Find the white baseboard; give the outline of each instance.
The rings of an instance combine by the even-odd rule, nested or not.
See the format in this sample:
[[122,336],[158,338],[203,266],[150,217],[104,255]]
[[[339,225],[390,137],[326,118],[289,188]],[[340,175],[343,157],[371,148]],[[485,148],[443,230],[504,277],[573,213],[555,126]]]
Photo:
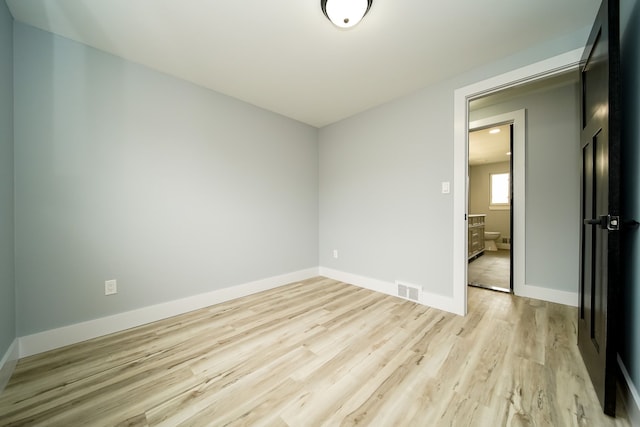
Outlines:
[[[319,275],[374,291],[397,297],[397,286],[395,282],[389,282],[349,273],[324,267],[319,267]],[[453,297],[448,297],[427,292],[423,290],[420,293],[420,298],[419,303],[426,306],[457,314]],[[423,289],[419,285],[417,287]]]
[[10,378],[13,372],[19,358],[19,340],[17,337],[12,343],[0,361],[0,393],[2,393]]
[[19,338],[19,357],[26,357],[79,342],[171,317],[191,311],[295,282],[318,276],[318,267],[308,269],[263,279],[248,283],[216,290],[210,292],[163,303],[80,323],[41,332]]
[[557,303],[577,307],[579,300],[578,292],[571,292],[563,291],[547,288],[541,286],[529,285],[526,284],[518,286],[516,283],[514,290],[515,295],[525,297]]
[[623,375],[624,381],[622,385],[622,391],[624,402],[630,422],[632,427],[640,427],[640,395],[635,385],[631,379],[625,366],[619,355],[617,355],[618,364]]

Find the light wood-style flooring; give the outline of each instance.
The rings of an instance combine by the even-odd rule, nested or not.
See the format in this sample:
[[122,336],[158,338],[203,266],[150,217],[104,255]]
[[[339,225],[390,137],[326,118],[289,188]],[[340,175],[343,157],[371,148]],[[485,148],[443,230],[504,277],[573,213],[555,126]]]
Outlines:
[[501,249],[497,251],[486,251],[480,256],[469,262],[467,271],[468,283],[481,286],[490,286],[501,288],[506,290],[510,290],[510,251]]
[[0,425],[85,426],[242,426],[327,426],[350,425],[397,426],[629,426],[624,418],[612,419],[602,414],[576,346],[576,309],[569,307],[469,287],[469,315],[462,317],[325,278],[318,278],[282,287],[118,333],[20,360],[6,389],[0,396]]

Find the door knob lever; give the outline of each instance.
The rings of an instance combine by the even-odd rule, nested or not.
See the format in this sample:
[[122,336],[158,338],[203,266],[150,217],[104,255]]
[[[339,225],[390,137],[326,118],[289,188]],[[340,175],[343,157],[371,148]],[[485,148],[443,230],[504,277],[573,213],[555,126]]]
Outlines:
[[600,218],[592,219],[584,219],[583,222],[584,225],[595,225],[606,226],[607,217],[605,216],[601,216]]
[[584,219],[583,222],[584,225],[599,225],[602,229],[606,229],[610,231],[615,231],[619,230],[620,226],[620,220],[619,216],[606,215],[602,215],[598,218],[594,219]]

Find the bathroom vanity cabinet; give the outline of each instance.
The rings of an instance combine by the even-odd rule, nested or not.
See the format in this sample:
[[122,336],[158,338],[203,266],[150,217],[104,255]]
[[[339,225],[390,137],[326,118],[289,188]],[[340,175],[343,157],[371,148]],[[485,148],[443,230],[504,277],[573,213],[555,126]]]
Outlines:
[[483,253],[485,249],[484,237],[485,225],[485,214],[468,215],[468,259],[471,259]]

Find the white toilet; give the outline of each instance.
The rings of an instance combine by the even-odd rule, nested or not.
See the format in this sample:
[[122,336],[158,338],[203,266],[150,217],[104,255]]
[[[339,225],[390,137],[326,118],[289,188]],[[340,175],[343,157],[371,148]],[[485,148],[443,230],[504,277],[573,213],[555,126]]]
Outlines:
[[496,245],[496,241],[500,236],[500,232],[486,232],[485,230],[484,234],[485,246],[485,250],[490,251],[497,251],[498,249]]

